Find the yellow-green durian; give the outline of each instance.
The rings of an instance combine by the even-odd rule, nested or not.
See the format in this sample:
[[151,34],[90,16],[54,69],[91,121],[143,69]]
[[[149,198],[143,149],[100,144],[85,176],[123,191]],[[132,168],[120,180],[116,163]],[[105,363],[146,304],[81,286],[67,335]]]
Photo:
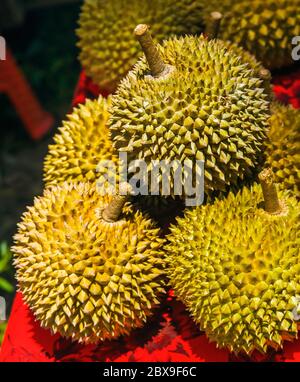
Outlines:
[[203,29],[202,18],[202,6],[200,0],[143,0],[85,0],[81,11],[77,33],[79,40],[78,45],[80,49],[80,60],[88,75],[100,86],[110,91],[114,91],[120,80],[125,76],[135,63],[141,52],[132,32],[135,26],[139,23],[151,24],[157,40],[160,41],[173,35],[180,35],[200,33]]
[[[115,183],[117,185],[120,176],[119,172],[122,167],[113,148],[108,127],[107,122],[109,116],[108,107],[110,103],[110,96],[107,100],[101,96],[96,100],[87,100],[85,104],[80,105],[76,107],[54,137],[54,144],[49,145],[49,151],[45,159],[44,166],[44,179],[46,187],[62,184],[64,182],[96,182],[97,187],[101,193],[105,193],[109,192],[109,187]],[[170,209],[177,205],[175,201],[170,198],[140,196],[133,199],[135,207],[140,208],[145,211],[149,212],[151,216],[156,217],[167,214]]]
[[69,184],[65,183],[61,186],[53,186],[45,190],[43,196],[35,199],[34,203],[23,216],[14,239],[13,250],[19,288],[26,302],[42,326],[62,335],[83,342],[91,343],[128,334],[134,328],[142,326],[154,308],[159,302],[158,298],[164,291],[164,266],[162,250],[163,239],[159,239],[159,231],[149,219],[139,212],[133,212],[129,204],[125,204],[121,214],[115,222],[104,218],[107,206],[111,207],[116,201],[110,196],[101,197],[94,186],[87,183]]
[[300,199],[300,111],[292,108],[291,106],[285,106],[275,102],[272,106],[272,115],[270,119],[270,129],[268,134],[269,140],[267,143],[266,154],[266,164],[272,168],[276,179],[280,187],[292,190],[296,197]]
[[113,148],[107,123],[109,116],[108,108],[111,102],[110,97],[105,98],[100,95],[97,99],[93,100],[87,99],[85,103],[79,105],[73,109],[72,113],[68,115],[62,126],[54,137],[54,143],[50,145],[44,163],[44,182],[46,187],[57,185],[64,183],[95,182],[98,191],[102,194],[108,193],[113,185],[117,186],[120,168],[118,158]]
[[295,46],[292,43],[293,37],[300,35],[300,0],[221,0],[210,0],[204,6],[204,18],[206,24],[210,24],[211,12],[218,11],[223,15],[218,35],[219,38],[232,41],[242,46],[249,51],[269,69],[274,69],[293,64],[292,51]]
[[177,224],[171,227],[171,232],[168,236],[169,243],[166,247],[166,269],[176,296],[185,303],[194,320],[212,341],[216,341],[218,347],[225,347],[236,353],[244,353],[251,354],[255,349],[265,354],[269,347],[277,349],[283,346],[283,341],[296,339],[300,316],[300,236],[300,207],[296,199],[283,190],[278,193],[281,200],[282,214],[272,215],[265,211],[263,205],[263,196],[260,185],[254,184],[251,189],[245,188],[236,194],[230,193],[227,198],[217,201],[213,204],[194,208],[186,211],[185,216],[177,219]]
[[107,125],[107,121],[109,116],[108,109],[110,102],[110,98],[106,99],[101,96],[96,100],[89,100],[75,108],[65,121],[63,122],[63,126],[59,128],[59,132],[54,137],[54,144],[49,145],[49,151],[45,159],[44,166],[44,181],[47,186],[59,184],[66,181],[71,182],[92,181],[96,180],[99,175],[96,170],[100,160],[117,163],[117,159],[113,152],[113,149]]
[[[188,36],[165,41],[163,45],[157,47],[166,67],[170,72],[159,77],[152,76],[145,58],[141,59],[120,85],[116,94],[112,96],[111,114],[109,125],[115,149],[128,153],[128,160],[144,159],[150,171],[154,160],[169,162],[178,161],[180,165],[189,160],[193,163],[197,160],[204,161],[204,177],[205,193],[224,190],[228,187],[238,184],[245,178],[251,177],[264,148],[269,120],[269,105],[266,92],[263,88],[263,81],[257,77],[257,72],[225,43],[219,40],[208,41],[204,36],[197,37]],[[170,175],[171,196],[174,192],[173,177]],[[135,33],[139,33],[145,26],[139,26]]]

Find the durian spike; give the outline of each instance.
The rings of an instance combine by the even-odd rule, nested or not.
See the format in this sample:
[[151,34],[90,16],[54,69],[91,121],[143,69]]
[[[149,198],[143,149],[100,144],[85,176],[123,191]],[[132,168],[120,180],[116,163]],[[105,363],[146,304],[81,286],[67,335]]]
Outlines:
[[210,22],[207,28],[207,30],[206,32],[209,39],[217,39],[218,37],[219,32],[221,23],[223,17],[222,13],[215,11],[216,12],[211,12],[210,17]]
[[129,183],[124,182],[119,185],[119,194],[113,197],[111,202],[107,205],[102,212],[102,219],[110,223],[116,222],[118,221],[125,203],[127,202],[132,194],[132,188]]
[[165,63],[155,44],[149,31],[148,25],[144,24],[138,24],[134,31],[135,35],[140,44],[145,55],[153,77],[158,78],[164,77],[170,73],[174,68],[170,65],[165,64]]
[[267,168],[262,171],[258,175],[262,189],[264,198],[264,207],[265,211],[273,215],[281,215],[284,211],[283,206],[278,197],[274,180],[274,176],[273,172],[271,168]]

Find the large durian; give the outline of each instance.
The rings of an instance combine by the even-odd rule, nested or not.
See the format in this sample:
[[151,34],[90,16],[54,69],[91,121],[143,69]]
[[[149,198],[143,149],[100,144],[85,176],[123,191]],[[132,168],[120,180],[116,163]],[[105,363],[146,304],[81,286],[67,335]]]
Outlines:
[[65,182],[70,182],[93,181],[97,179],[101,176],[101,171],[97,175],[97,169],[100,170],[100,161],[117,165],[117,158],[114,154],[107,125],[107,121],[109,116],[108,109],[110,102],[110,98],[106,99],[101,96],[96,100],[89,100],[73,109],[72,113],[68,115],[68,119],[63,122],[63,126],[59,128],[59,132],[54,137],[54,144],[49,145],[49,152],[45,158],[44,167],[44,181],[46,186],[55,185]]
[[223,16],[219,30],[219,38],[232,41],[242,46],[253,54],[269,69],[279,68],[293,63],[292,54],[293,47],[292,42],[293,37],[300,35],[300,0],[208,0],[204,6],[204,15],[205,23],[210,23],[211,12],[219,11]]
[[[109,120],[109,126],[115,148],[128,154],[128,160],[143,159],[147,162],[148,170],[152,169],[153,161],[178,162],[182,165],[189,160],[194,164],[196,160],[204,161],[205,168],[204,175],[205,192],[225,190],[227,186],[236,185],[243,179],[251,176],[264,147],[269,116],[269,106],[266,93],[263,89],[263,81],[258,78],[256,71],[243,61],[241,57],[225,43],[219,40],[208,41],[204,36],[174,38],[164,42],[163,46],[154,47],[146,25],[139,25],[135,32],[144,50],[148,61],[141,59],[130,73],[121,83],[116,94],[112,96],[111,116]],[[169,179],[171,184],[171,195],[174,194],[173,175],[171,171]]]
[[106,339],[111,339],[129,333],[131,329],[142,326],[153,309],[159,302],[158,297],[164,290],[164,269],[162,249],[163,240],[158,237],[159,231],[150,220],[139,212],[134,212],[128,204],[123,208],[127,196],[102,197],[98,194],[95,187],[87,183],[69,184],[65,183],[61,186],[53,186],[45,190],[43,197],[36,198],[33,207],[29,207],[18,226],[18,232],[15,236],[13,250],[19,288],[23,295],[24,299],[43,326],[66,337],[85,342],[95,342]]
[[284,188],[292,190],[297,197],[300,198],[300,111],[292,108],[291,106],[285,106],[275,102],[272,106],[272,115],[270,121],[269,139],[266,150],[266,162],[268,166],[272,167],[275,177],[277,183]]
[[202,21],[202,1],[196,0],[146,0],[142,1],[138,0],[85,0],[81,11],[77,33],[79,40],[78,45],[80,49],[80,60],[87,73],[97,84],[111,92],[115,90],[119,82],[133,66],[140,54],[139,46],[134,37],[132,31],[137,23],[147,23],[152,25],[156,38],[160,41],[173,35],[197,34],[203,30]]
[[257,183],[251,189],[245,188],[236,194],[230,193],[226,199],[216,201],[213,205],[207,205],[188,210],[183,218],[178,219],[177,224],[171,227],[171,234],[166,238],[170,241],[166,248],[166,269],[176,294],[186,305],[196,322],[219,347],[228,347],[231,351],[251,354],[254,349],[265,353],[269,346],[277,349],[282,347],[283,341],[297,338],[297,330],[300,320],[300,236],[300,207],[296,199],[284,191],[280,191],[278,200],[270,172],[267,168],[260,175],[264,192]]
[[[114,151],[107,126],[107,122],[109,114],[107,109],[110,102],[110,96],[107,100],[101,96],[96,100],[87,100],[85,104],[80,105],[74,109],[57,133],[54,137],[54,144],[49,145],[49,151],[44,162],[44,178],[45,186],[59,185],[65,182],[96,182],[98,191],[104,194],[116,186],[120,178],[120,170],[122,171],[122,163],[118,158]],[[137,196],[132,198],[135,207],[143,210],[156,218],[170,214],[170,210],[179,207],[179,203],[175,200],[171,198],[163,198],[159,196]]]

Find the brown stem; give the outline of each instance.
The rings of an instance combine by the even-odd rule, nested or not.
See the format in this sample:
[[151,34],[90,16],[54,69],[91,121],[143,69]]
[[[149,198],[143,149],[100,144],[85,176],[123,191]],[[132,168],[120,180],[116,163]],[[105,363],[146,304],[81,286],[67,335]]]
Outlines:
[[263,82],[263,86],[264,88],[269,94],[270,99],[273,99],[273,93],[271,89],[271,77],[272,79],[271,73],[268,69],[264,68],[262,68],[259,72],[259,76],[260,78]]
[[104,209],[102,212],[102,218],[107,222],[114,222],[118,221],[123,209],[124,205],[129,199],[131,194],[132,194],[132,189],[131,187],[128,183],[124,182],[126,183],[121,183],[119,187],[119,194],[114,196],[111,201]]
[[259,76],[263,81],[263,82],[265,89],[268,89],[270,86],[271,76],[271,72],[267,69],[266,68],[262,68],[259,72]]
[[264,199],[264,205],[265,211],[269,213],[274,215],[281,214],[283,211],[283,207],[278,197],[274,181],[274,175],[271,169],[272,168],[266,168],[258,175],[261,185],[263,193]]
[[223,17],[222,13],[218,12],[211,12],[210,17],[210,22],[208,25],[207,34],[210,39],[214,39],[218,38],[219,33],[220,29],[221,21]]
[[140,24],[135,28],[134,33],[140,44],[145,55],[153,77],[157,78],[165,76],[171,72],[173,68],[172,66],[165,63],[154,42],[149,31],[149,27],[145,24]]
[[268,69],[264,68],[263,68],[259,71],[259,75],[262,80],[266,81],[266,80],[270,81],[271,79],[271,73]]

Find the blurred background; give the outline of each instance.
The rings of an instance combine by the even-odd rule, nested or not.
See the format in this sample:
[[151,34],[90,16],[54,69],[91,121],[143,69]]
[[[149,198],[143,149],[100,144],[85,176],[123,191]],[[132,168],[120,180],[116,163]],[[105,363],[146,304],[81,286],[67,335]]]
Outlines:
[[[0,0],[0,35],[6,39],[7,54],[6,61],[0,61],[0,252],[0,296],[5,297],[7,306],[7,319],[11,308],[15,290],[14,271],[12,265],[10,250],[17,224],[27,205],[32,205],[33,197],[42,193],[42,175],[43,159],[47,151],[47,147],[65,115],[70,111],[72,98],[80,70],[77,54],[75,31],[81,4],[79,0]],[[0,323],[0,345],[6,323]],[[32,99],[25,95],[30,92]]]

